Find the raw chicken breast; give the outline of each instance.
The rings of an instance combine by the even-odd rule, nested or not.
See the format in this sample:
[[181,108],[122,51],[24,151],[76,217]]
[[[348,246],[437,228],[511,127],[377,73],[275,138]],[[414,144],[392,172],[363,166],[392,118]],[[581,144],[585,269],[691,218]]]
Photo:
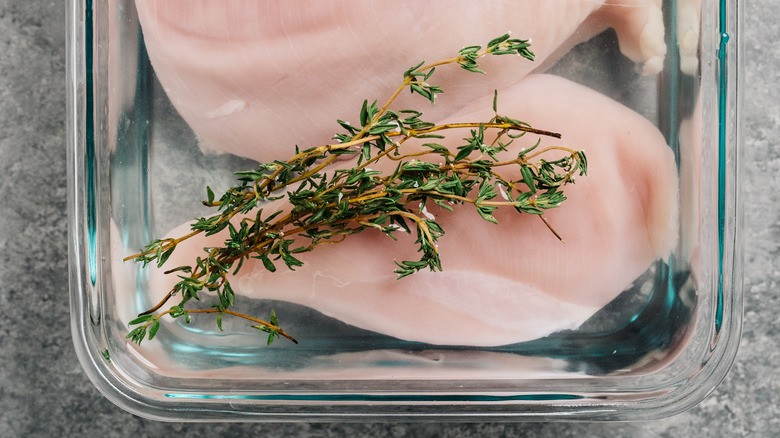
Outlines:
[[[521,215],[510,209],[496,211],[497,225],[483,221],[471,206],[461,206],[453,212],[430,209],[447,233],[438,241],[444,272],[422,271],[396,281],[394,260],[417,260],[414,236],[399,232],[398,243],[377,231],[367,230],[338,244],[321,246],[310,253],[299,254],[304,265],[293,272],[282,268],[271,274],[256,260],[249,261],[231,282],[237,293],[248,297],[278,299],[306,305],[347,323],[407,340],[449,345],[493,346],[531,340],[564,329],[574,329],[621,292],[657,259],[667,257],[675,243],[677,218],[677,177],[674,157],[659,131],[644,118],[598,93],[563,79],[546,75],[531,75],[499,94],[500,112],[528,122],[537,128],[561,131],[564,140],[542,139],[544,145],[561,144],[587,152],[590,173],[564,189],[568,199],[559,208],[547,211],[544,216],[566,241],[562,244],[534,215]],[[167,266],[190,264],[203,247],[220,245],[225,235],[206,238],[199,236],[179,245]],[[446,122],[485,120],[492,116],[491,99],[479,99]],[[163,296],[175,280],[154,270],[151,276],[152,290]],[[519,150],[537,141],[529,135],[512,145]],[[172,238],[188,232],[188,224],[170,232]],[[278,204],[266,207],[266,214],[283,206]],[[453,133],[451,142],[459,142],[462,135]]]
[[[510,30],[515,38],[531,38],[536,62],[503,56],[481,62],[488,75],[474,75],[463,81],[463,71],[456,66],[439,70],[434,81],[447,91],[437,98],[437,105],[425,110],[431,120],[441,119],[465,103],[511,85],[535,69],[546,68],[575,45],[610,27],[616,28],[622,52],[645,65],[646,73],[659,72],[666,51],[660,0],[619,0],[604,2],[590,0],[458,1],[447,0],[413,1],[361,1],[151,0],[137,0],[136,4],[148,52],[157,76],[171,101],[196,134],[203,150],[226,152],[264,162],[288,158],[294,144],[303,147],[320,145],[334,135],[336,119],[355,121],[361,100],[385,99],[400,83],[403,71],[425,59],[430,62],[453,57],[462,46],[482,44]],[[405,93],[397,103],[406,108]]]

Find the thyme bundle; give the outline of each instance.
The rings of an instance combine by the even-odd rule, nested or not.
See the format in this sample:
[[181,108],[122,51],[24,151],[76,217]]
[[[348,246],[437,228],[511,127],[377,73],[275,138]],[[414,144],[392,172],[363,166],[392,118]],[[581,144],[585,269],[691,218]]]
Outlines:
[[[304,264],[297,256],[324,244],[342,242],[345,238],[372,228],[395,239],[395,232],[415,232],[420,259],[397,261],[395,272],[399,279],[425,269],[442,271],[437,242],[446,232],[425,208],[431,202],[447,210],[470,204],[485,221],[498,223],[492,212],[501,207],[514,208],[517,212],[538,215],[544,222],[543,211],[557,206],[567,198],[560,189],[588,171],[584,153],[561,146],[540,147],[540,142],[506,159],[509,144],[527,133],[560,138],[557,133],[535,129],[523,122],[497,113],[497,91],[493,97],[493,118],[485,121],[437,125],[423,120],[421,111],[406,109],[395,112],[389,108],[400,93],[407,89],[431,102],[443,89],[428,82],[437,67],[454,63],[471,72],[482,73],[476,60],[486,55],[516,54],[533,61],[528,40],[512,39],[507,34],[490,41],[486,46],[465,46],[452,58],[429,64],[423,62],[403,72],[403,81],[382,107],[364,100],[357,127],[338,119],[343,132],[334,136],[335,143],[300,151],[296,145],[294,156],[286,161],[275,160],[248,171],[235,172],[239,184],[218,197],[207,187],[204,205],[217,209],[214,215],[195,220],[188,235],[152,241],[137,254],[124,258],[146,265],[153,263],[160,269],[181,242],[200,234],[210,236],[227,230],[228,236],[221,247],[205,248],[192,265],[175,267],[164,273],[177,275],[179,280],[158,304],[129,323],[135,327],[126,337],[137,343],[154,337],[160,326],[160,318],[166,315],[189,322],[192,314],[213,313],[220,331],[224,314],[249,320],[252,327],[266,333],[268,345],[280,336],[298,342],[280,328],[276,314],[271,310],[268,322],[233,311],[235,296],[229,277],[238,273],[246,259],[259,259],[267,270],[274,273],[281,264],[292,270]],[[187,304],[205,291],[216,295],[217,301],[209,308],[190,309]],[[453,150],[441,144],[447,132],[468,130],[462,144]],[[345,155],[357,155],[356,166],[326,172],[337,159]],[[267,201],[285,200],[288,208],[266,214],[263,208]],[[381,160],[394,162],[394,170],[385,174],[369,167]],[[422,150],[405,151],[404,144],[411,139],[422,140]],[[504,170],[519,167],[520,180],[508,179]],[[172,297],[179,295],[179,303],[160,311]],[[552,152],[561,157],[548,161],[542,157]]]

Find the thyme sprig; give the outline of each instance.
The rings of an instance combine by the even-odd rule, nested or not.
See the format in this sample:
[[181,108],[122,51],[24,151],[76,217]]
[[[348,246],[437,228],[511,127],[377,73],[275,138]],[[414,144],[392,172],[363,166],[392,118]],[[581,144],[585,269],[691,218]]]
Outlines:
[[[154,240],[137,254],[125,258],[146,265],[153,263],[160,269],[181,242],[200,234],[208,236],[228,231],[223,246],[204,249],[191,265],[176,267],[165,272],[180,279],[158,304],[129,323],[136,326],[126,337],[137,343],[155,336],[165,315],[190,321],[191,314],[214,313],[220,331],[224,314],[251,321],[253,327],[268,334],[268,345],[281,336],[298,342],[281,329],[273,309],[268,322],[233,311],[236,295],[229,281],[247,259],[258,259],[268,271],[275,272],[281,264],[292,271],[304,264],[298,256],[325,244],[335,244],[371,228],[395,239],[398,231],[415,233],[420,259],[397,261],[395,272],[399,279],[425,269],[442,271],[437,241],[446,233],[427,208],[431,203],[451,212],[458,205],[471,205],[484,221],[498,223],[493,213],[500,207],[510,207],[521,213],[537,215],[560,238],[541,216],[545,210],[559,206],[566,198],[560,189],[588,171],[585,153],[561,146],[540,147],[540,143],[512,155],[508,148],[514,140],[528,133],[559,138],[557,133],[535,129],[523,122],[497,113],[498,92],[493,95],[493,118],[485,121],[435,125],[422,119],[422,112],[410,109],[391,111],[391,105],[406,88],[433,103],[441,88],[428,82],[438,67],[454,63],[471,72],[482,73],[477,62],[482,56],[516,54],[533,61],[528,40],[510,39],[508,33],[489,42],[485,47],[471,46],[461,49],[455,57],[429,64],[423,62],[406,70],[400,85],[382,107],[364,100],[359,116],[359,127],[338,119],[343,132],[334,136],[334,143],[301,151],[296,147],[294,156],[286,161],[274,160],[251,170],[235,172],[239,184],[218,197],[207,187],[205,205],[216,209],[218,213],[193,221],[190,233],[181,237]],[[209,308],[191,309],[186,305],[205,291],[216,295],[217,301]],[[468,131],[461,144],[454,150],[443,145],[444,133]],[[331,169],[341,155],[357,155],[355,167]],[[264,209],[269,201],[284,200],[286,207],[269,213]],[[388,173],[370,168],[380,161],[394,164]],[[173,297],[179,295],[179,303],[157,313]],[[423,142],[416,148],[403,147],[411,139]]]

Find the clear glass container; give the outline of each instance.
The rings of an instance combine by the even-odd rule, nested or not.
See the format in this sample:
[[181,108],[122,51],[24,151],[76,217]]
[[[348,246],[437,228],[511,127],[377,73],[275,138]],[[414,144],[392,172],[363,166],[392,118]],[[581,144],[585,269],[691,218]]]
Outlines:
[[[739,131],[739,0],[663,1],[659,12],[656,1],[632,1],[616,7],[586,1],[527,2],[523,14],[534,17],[521,28],[511,29],[513,38],[531,38],[537,61],[517,77],[533,71],[567,79],[608,98],[655,126],[674,155],[678,193],[663,193],[675,202],[673,247],[580,323],[515,342],[491,341],[489,330],[482,345],[428,342],[385,334],[332,316],[304,300],[260,299],[237,294],[236,305],[249,314],[266,316],[272,307],[299,345],[279,339],[270,346],[241,320],[225,318],[222,332],[207,315],[194,315],[190,323],[164,318],[157,336],[138,345],[127,340],[128,322],[157,302],[148,270],[122,259],[181,224],[206,214],[202,202],[207,184],[217,192],[234,184],[233,171],[253,169],[256,161],[221,151],[243,151],[233,135],[273,135],[307,138],[310,118],[301,123],[281,119],[292,106],[307,114],[308,105],[347,101],[357,117],[366,84],[385,84],[371,74],[372,62],[385,56],[398,63],[396,77],[427,53],[409,40],[462,48],[465,35],[504,34],[507,19],[478,20],[479,13],[507,6],[499,2],[428,3],[441,14],[423,13],[418,3],[324,3],[290,12],[282,2],[156,2],[69,0],[68,127],[70,282],[72,333],[78,356],[88,376],[108,399],[132,413],[154,419],[196,421],[444,420],[448,421],[541,420],[639,420],[674,415],[700,402],[722,380],[735,356],[740,335],[742,264]],[[313,97],[307,81],[325,85],[350,71],[338,63],[365,55],[363,46],[371,44],[372,55],[353,65],[366,70],[365,83],[351,88],[318,88],[323,94]],[[610,268],[595,272],[583,268],[586,260],[605,256],[595,249],[578,254],[583,263],[568,268],[612,285]],[[632,129],[632,125],[596,117],[592,129],[613,132]],[[275,44],[303,34],[306,43],[283,52]],[[235,93],[247,76],[261,92]],[[284,61],[290,75],[259,67]],[[257,117],[241,127],[230,121],[235,114]],[[587,107],[571,114],[599,115],[600,107]],[[440,284],[455,281],[444,266]],[[327,129],[338,129],[336,110]],[[366,309],[367,320],[383,317]],[[235,36],[232,42],[213,28]],[[321,69],[332,57],[334,69]],[[591,159],[591,179],[598,167]],[[500,298],[492,306],[507,306]]]

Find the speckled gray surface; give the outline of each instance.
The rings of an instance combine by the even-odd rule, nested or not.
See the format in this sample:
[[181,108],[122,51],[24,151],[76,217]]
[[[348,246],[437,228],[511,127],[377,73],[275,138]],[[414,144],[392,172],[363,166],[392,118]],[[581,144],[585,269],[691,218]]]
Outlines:
[[671,418],[651,422],[606,424],[584,423],[560,424],[290,424],[194,424],[160,423],[139,418],[118,409],[100,395],[82,371],[73,350],[69,331],[66,248],[65,93],[65,8],[59,0],[0,0],[0,197],[0,425],[0,437],[75,436],[230,436],[261,435],[313,437],[370,435],[376,437],[425,436],[457,437],[496,436],[560,437],[565,436],[702,436],[725,437],[750,436],[780,436],[780,317],[780,249],[780,149],[775,144],[780,136],[780,47],[776,44],[779,34],[774,0],[745,0],[744,55],[746,61],[744,99],[744,176],[745,311],[743,340],[733,369],[713,394],[693,409]]

